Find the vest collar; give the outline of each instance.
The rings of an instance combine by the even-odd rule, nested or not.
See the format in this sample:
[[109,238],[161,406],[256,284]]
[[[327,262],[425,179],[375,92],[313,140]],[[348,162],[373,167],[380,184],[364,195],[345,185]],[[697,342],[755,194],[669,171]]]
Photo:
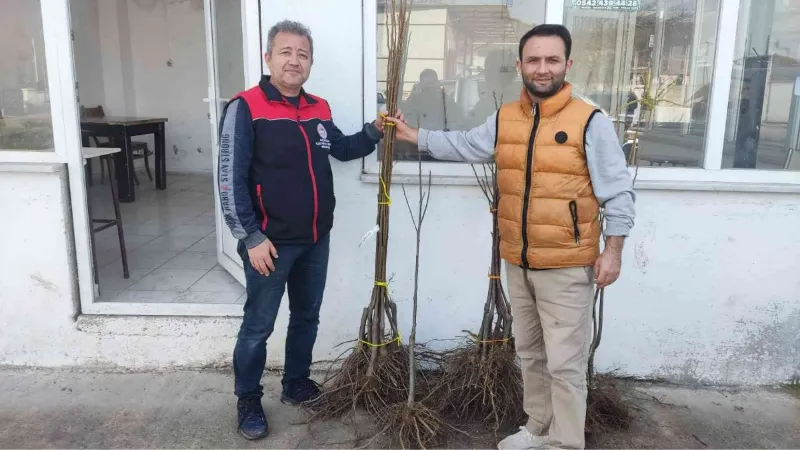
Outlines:
[[[572,87],[570,83],[565,81],[561,89],[554,95],[538,103],[539,107],[539,113],[541,117],[549,117],[555,115],[565,108],[572,99]],[[532,101],[525,87],[523,86],[520,96],[521,105],[526,115],[530,116],[532,112]]]
[[[270,75],[262,75],[259,86],[266,96],[269,101],[273,101],[285,103],[286,101],[283,95],[270,81]],[[318,101],[308,94],[301,88],[300,95],[300,106],[303,106],[307,104],[314,104]]]

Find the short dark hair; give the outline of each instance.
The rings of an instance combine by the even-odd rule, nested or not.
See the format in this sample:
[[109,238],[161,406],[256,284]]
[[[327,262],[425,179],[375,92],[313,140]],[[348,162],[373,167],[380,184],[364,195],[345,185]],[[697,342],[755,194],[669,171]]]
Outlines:
[[521,39],[519,45],[519,58],[521,62],[522,58],[523,49],[529,39],[535,36],[557,36],[564,42],[565,48],[565,57],[568,61],[571,53],[572,43],[571,35],[567,28],[562,25],[556,24],[542,24],[536,26],[527,32]]

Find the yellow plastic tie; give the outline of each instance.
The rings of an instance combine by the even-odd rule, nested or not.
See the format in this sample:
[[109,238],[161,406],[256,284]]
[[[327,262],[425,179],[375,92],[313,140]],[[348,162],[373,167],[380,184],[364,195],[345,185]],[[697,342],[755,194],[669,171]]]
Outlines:
[[491,279],[500,279],[502,278],[498,275],[496,275],[488,274],[488,278]]
[[389,289],[388,282],[384,281],[377,281],[377,279],[375,282],[375,286],[382,287],[386,289],[387,294],[389,293]]
[[494,213],[498,211],[497,210],[496,208],[490,208],[489,211],[490,213]]
[[[371,347],[381,347],[389,345],[395,342],[402,346],[402,340],[401,335],[398,330],[398,335],[390,341],[379,344],[372,343],[358,338],[358,342]],[[386,288],[388,293],[388,282],[384,281],[379,281],[375,280],[375,286],[382,287]]]
[[398,330],[398,335],[390,341],[378,344],[372,343],[358,338],[358,342],[368,346],[371,347],[383,347],[391,344],[396,342],[399,344],[397,345],[402,345],[402,340],[401,335]]
[[[384,121],[384,127],[393,127],[396,125],[393,123],[388,121]],[[382,112],[380,114],[385,120],[387,117],[387,115]]]
[[382,186],[383,194],[386,199],[386,201],[377,203],[380,205],[384,205],[389,206],[392,204],[392,201],[388,194],[388,190],[386,185],[382,177],[380,177],[380,181]]

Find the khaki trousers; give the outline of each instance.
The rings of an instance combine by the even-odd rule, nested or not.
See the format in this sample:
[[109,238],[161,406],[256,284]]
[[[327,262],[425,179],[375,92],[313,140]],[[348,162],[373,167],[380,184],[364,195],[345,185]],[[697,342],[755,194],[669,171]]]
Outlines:
[[526,426],[531,433],[538,436],[549,435],[549,446],[560,448],[583,449],[585,444],[584,434],[587,388],[586,375],[591,334],[591,314],[593,306],[594,276],[593,267],[581,267],[541,270],[528,270],[506,263],[509,296],[513,315],[513,330],[517,353],[520,359],[524,386],[524,408],[529,418]]

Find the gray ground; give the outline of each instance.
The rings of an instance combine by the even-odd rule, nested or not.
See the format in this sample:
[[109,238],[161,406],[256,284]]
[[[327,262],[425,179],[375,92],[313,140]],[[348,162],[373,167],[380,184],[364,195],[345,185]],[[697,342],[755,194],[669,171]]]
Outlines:
[[[340,421],[332,421],[310,427],[297,409],[279,403],[280,383],[276,374],[266,375],[264,404],[270,421],[271,436],[262,441],[248,442],[236,435],[235,400],[232,394],[232,377],[228,372],[208,371],[188,371],[157,373],[111,373],[69,370],[28,370],[0,369],[0,447],[5,448],[294,448],[353,448],[353,427]],[[592,443],[598,446],[624,448],[800,448],[800,400],[788,390],[691,389],[660,384],[631,383],[628,391],[638,406],[637,418],[628,432],[605,436]],[[493,437],[480,437],[450,443],[449,447],[490,448],[494,443]]]

